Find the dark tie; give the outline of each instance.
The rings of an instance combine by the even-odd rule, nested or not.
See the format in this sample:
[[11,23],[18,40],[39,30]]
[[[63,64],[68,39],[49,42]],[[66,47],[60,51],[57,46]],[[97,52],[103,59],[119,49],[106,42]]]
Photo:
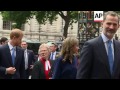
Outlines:
[[53,60],[53,51],[51,54],[51,60]]
[[12,51],[12,62],[14,66],[15,56],[15,48],[13,46]]
[[113,68],[113,60],[112,47],[111,48],[112,41],[110,39],[108,42],[108,56],[110,69],[111,74],[112,76]]

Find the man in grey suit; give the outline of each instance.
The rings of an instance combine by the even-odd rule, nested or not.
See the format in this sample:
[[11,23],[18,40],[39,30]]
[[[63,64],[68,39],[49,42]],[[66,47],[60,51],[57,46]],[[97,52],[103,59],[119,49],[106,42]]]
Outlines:
[[[120,42],[113,39],[114,35],[118,29],[119,27],[119,17],[116,12],[111,11],[107,11],[109,12],[104,13],[104,17],[103,19],[102,26],[103,30],[101,35],[98,37],[93,39],[86,42],[85,43],[82,49],[80,56],[80,64],[79,64],[76,78],[79,79],[119,79],[120,77]],[[111,42],[110,44],[107,42]]]

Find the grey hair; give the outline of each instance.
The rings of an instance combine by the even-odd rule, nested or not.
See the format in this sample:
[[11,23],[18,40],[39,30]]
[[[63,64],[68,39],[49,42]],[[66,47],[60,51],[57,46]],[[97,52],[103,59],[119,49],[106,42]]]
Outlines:
[[39,46],[38,54],[40,54],[40,49],[44,47],[46,47],[49,53],[50,51],[50,47],[46,44],[44,43]]

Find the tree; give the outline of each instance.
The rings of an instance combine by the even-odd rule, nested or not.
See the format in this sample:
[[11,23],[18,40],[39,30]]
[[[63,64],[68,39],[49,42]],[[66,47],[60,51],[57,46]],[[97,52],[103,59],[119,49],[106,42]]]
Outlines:
[[31,16],[31,11],[2,11],[1,14],[2,12],[3,20],[8,20],[12,22],[15,22],[16,24],[15,28],[16,27],[17,28],[21,28],[21,25],[25,23],[27,19],[29,19]]
[[60,15],[61,17],[65,22],[63,36],[66,38],[67,37],[68,29],[69,26],[73,24],[71,23],[77,22],[78,18],[78,11],[2,11],[3,19],[10,20],[17,23],[17,26],[18,28],[22,26],[21,25],[25,23],[27,19],[33,18],[31,17],[34,15],[35,15],[37,20],[39,23],[40,24],[45,24],[46,22],[47,21],[48,21],[52,24],[53,21],[56,20],[57,20],[57,15]]

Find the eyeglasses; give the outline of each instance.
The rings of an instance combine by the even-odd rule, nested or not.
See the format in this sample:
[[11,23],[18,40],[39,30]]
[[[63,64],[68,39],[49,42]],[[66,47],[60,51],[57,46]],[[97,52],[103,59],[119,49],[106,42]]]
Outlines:
[[28,45],[26,44],[21,44],[24,45]]

